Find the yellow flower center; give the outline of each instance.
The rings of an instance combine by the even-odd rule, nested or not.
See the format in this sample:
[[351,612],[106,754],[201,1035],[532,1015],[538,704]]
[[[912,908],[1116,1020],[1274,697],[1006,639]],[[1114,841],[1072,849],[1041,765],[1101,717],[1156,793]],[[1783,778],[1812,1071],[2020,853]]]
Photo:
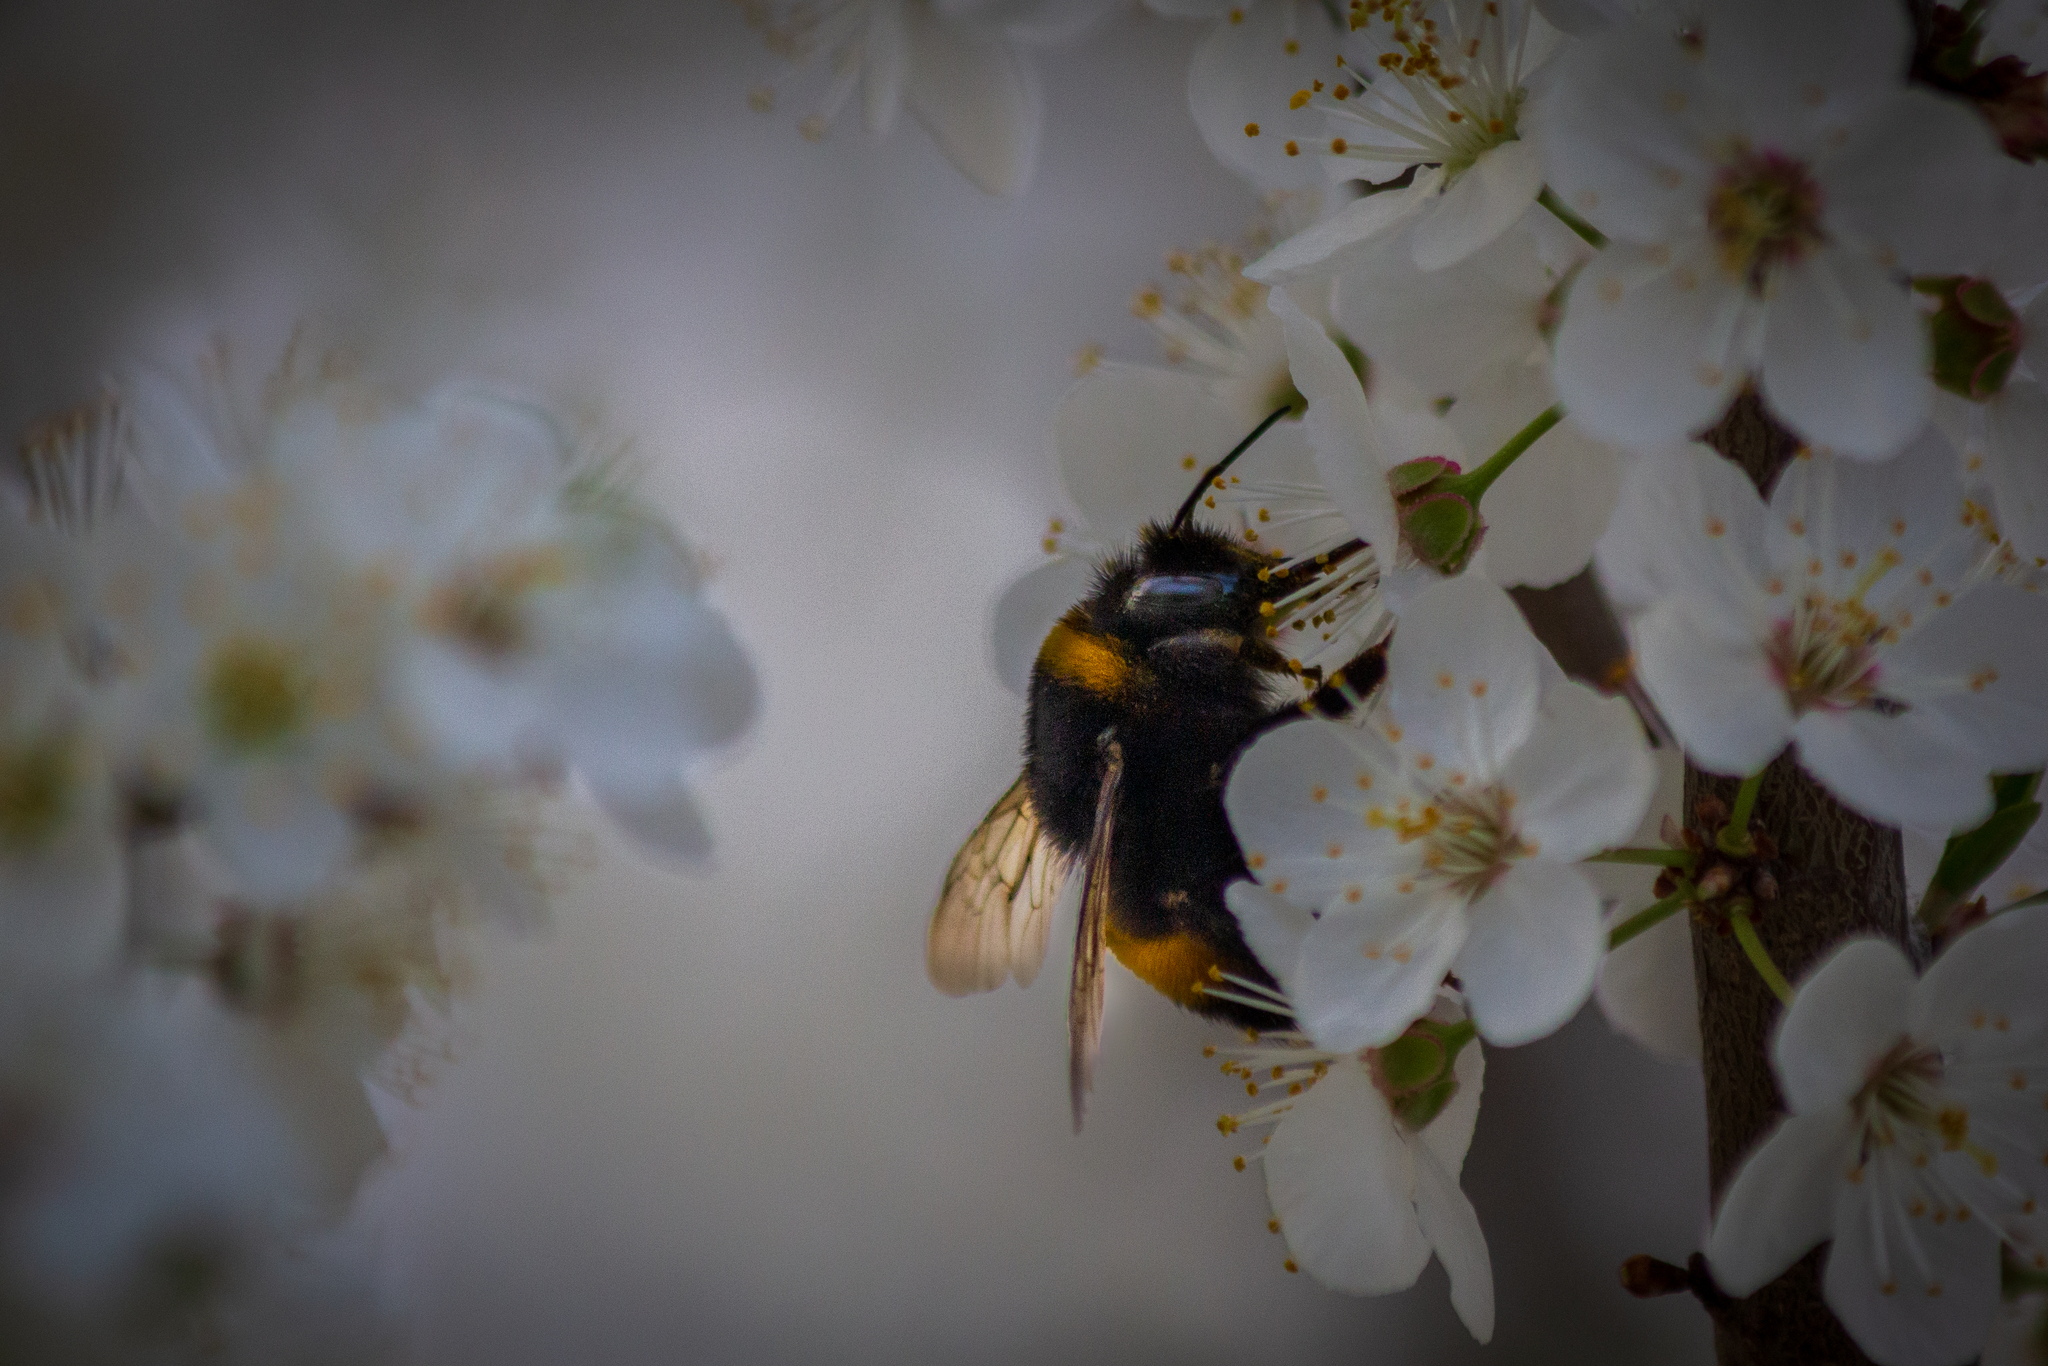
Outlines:
[[252,752],[273,749],[301,730],[312,710],[313,681],[296,650],[285,643],[257,636],[241,636],[228,639],[215,650],[204,686],[204,710],[211,732],[222,745],[233,751]]
[[1707,222],[1724,269],[1759,293],[1769,272],[1777,263],[1793,263],[1827,240],[1820,226],[1822,195],[1804,164],[1773,152],[1758,153],[1742,146],[1721,170],[1707,201]]

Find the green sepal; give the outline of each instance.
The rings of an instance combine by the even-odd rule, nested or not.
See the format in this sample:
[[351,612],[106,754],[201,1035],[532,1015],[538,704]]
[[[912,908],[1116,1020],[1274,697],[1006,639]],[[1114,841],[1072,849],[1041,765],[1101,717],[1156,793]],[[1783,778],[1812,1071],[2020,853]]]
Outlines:
[[1933,355],[1932,378],[1939,387],[1979,403],[2000,392],[2022,347],[2020,321],[1992,282],[1963,275],[1915,279],[1914,289],[1941,301],[1927,322]]
[[1476,547],[1482,524],[1476,509],[1464,496],[1453,493],[1430,493],[1407,503],[1401,508],[1401,526],[1403,538],[1420,561],[1447,575],[1459,572]]
[[1458,1084],[1455,1078],[1447,1076],[1436,1083],[1401,1100],[1395,1107],[1396,1114],[1412,1132],[1419,1132],[1437,1117],[1457,1092]]
[[1380,1068],[1389,1088],[1397,1092],[1409,1092],[1435,1083],[1445,1070],[1444,1048],[1438,1040],[1412,1030],[1378,1050]]
[[1389,470],[1387,477],[1390,490],[1397,500],[1422,491],[1440,478],[1460,473],[1460,465],[1442,456],[1426,456],[1403,462]]

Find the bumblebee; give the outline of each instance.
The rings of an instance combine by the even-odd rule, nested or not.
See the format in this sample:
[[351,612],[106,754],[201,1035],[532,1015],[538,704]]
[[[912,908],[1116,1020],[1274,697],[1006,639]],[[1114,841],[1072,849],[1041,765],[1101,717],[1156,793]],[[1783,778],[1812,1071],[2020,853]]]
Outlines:
[[[927,940],[927,975],[942,992],[956,996],[992,990],[1011,977],[1028,986],[1042,965],[1053,903],[1070,867],[1083,868],[1084,888],[1069,986],[1070,1089],[1078,1131],[1101,1028],[1106,951],[1177,1005],[1252,1028],[1273,1024],[1270,1015],[1205,993],[1218,972],[1274,986],[1245,943],[1223,889],[1249,873],[1226,819],[1221,796],[1236,758],[1257,735],[1315,712],[1339,716],[1376,688],[1385,673],[1383,639],[1326,680],[1304,677],[1268,641],[1269,604],[1303,585],[1245,542],[1190,522],[1198,498],[1282,415],[1283,407],[1202,476],[1171,522],[1145,526],[1135,548],[1101,563],[1091,593],[1061,617],[1040,648],[1030,680],[1022,774],[970,835],[946,874]],[[1332,554],[1330,566],[1366,548],[1355,541]]]

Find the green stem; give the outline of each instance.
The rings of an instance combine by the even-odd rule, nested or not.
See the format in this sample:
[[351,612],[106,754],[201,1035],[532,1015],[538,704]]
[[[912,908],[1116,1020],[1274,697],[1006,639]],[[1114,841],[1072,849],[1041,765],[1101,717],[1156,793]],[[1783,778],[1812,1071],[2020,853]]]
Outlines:
[[1784,1005],[1790,1006],[1794,994],[1790,985],[1771,959],[1760,939],[1746,910],[1738,904],[1729,908],[1728,915],[1734,934],[1752,965],[1766,984]]
[[1596,249],[1606,247],[1608,239],[1589,223],[1565,206],[1563,202],[1549,186],[1545,184],[1535,201],[1549,212],[1578,236]]
[[1546,409],[1512,437],[1483,464],[1468,472],[1438,480],[1432,489],[1460,494],[1476,508],[1484,494],[1494,481],[1541,437],[1564,418],[1564,408],[1560,402]]
[[1749,822],[1757,800],[1763,777],[1763,769],[1745,778],[1738,789],[1728,823],[1716,834],[1716,845],[1724,853],[1738,857],[1746,857],[1755,851],[1749,835]]
[[1627,848],[1610,849],[1586,858],[1584,862],[1599,863],[1661,866],[1679,868],[1689,868],[1696,858],[1690,851],[1664,848]]
[[1609,936],[1609,950],[1616,949],[1683,909],[1695,892],[1690,883],[1684,883],[1671,895],[1658,901],[1615,926]]

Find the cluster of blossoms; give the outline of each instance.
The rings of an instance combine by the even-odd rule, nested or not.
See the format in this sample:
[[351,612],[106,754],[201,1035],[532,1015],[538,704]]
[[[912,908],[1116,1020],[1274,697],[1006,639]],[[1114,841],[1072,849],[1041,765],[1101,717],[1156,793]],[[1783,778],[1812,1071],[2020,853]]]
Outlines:
[[466,976],[465,938],[479,923],[540,924],[557,878],[588,856],[545,806],[573,778],[640,844],[678,861],[702,858],[710,835],[685,785],[692,761],[740,734],[756,707],[750,663],[702,591],[694,560],[606,462],[592,459],[544,407],[522,394],[459,382],[401,403],[328,366],[309,373],[290,359],[250,398],[216,358],[193,383],[140,371],[85,409],[29,434],[6,478],[0,555],[0,1109],[9,1137],[0,1167],[0,1335],[54,1361],[195,1350],[223,1360],[293,1360],[310,1342],[349,1360],[370,1360],[393,1339],[375,1309],[370,1261],[338,1231],[341,1217],[450,1043],[449,1004]]
[[[2048,760],[2048,368],[2036,336],[2048,325],[2048,76],[2038,5],[1809,4],[1420,0],[1155,4],[1161,12],[1213,21],[1188,75],[1189,106],[1212,150],[1278,206],[1254,250],[1175,253],[1172,288],[1142,291],[1134,310],[1164,341],[1165,367],[1105,363],[1093,350],[1055,425],[1060,474],[1075,511],[1051,525],[1048,559],[997,606],[996,657],[1014,687],[1057,613],[1086,591],[1089,561],[1177,503],[1194,477],[1269,412],[1290,413],[1202,496],[1194,514],[1269,556],[1292,590],[1269,606],[1269,638],[1310,688],[1375,641],[1386,644],[1387,681],[1340,720],[1321,715],[1269,729],[1236,760],[1223,800],[1252,878],[1229,888],[1229,907],[1279,990],[1233,978],[1214,994],[1275,1015],[1281,1028],[1225,1055],[1224,1071],[1283,1096],[1222,1126],[1273,1125],[1258,1155],[1293,1268],[1360,1294],[1409,1286],[1434,1251],[1475,1336],[1493,1328],[1485,1239],[1455,1179],[1476,1118],[1481,1045],[1518,1045],[1557,1030],[1595,993],[1623,1029],[1674,1051],[1698,1050],[1697,1026],[1656,1019],[1693,996],[1684,911],[1734,933],[1786,1006],[1771,1059],[1791,1113],[1724,1192],[1706,1257],[1720,1294],[1746,1295],[1831,1238],[1824,1297],[1865,1353],[1889,1366],[1948,1366],[1979,1354],[2000,1318],[1998,1285],[2048,1286],[2044,1016],[2035,984],[2048,963],[2047,871],[2030,774]],[[1755,935],[1777,883],[1741,860],[1771,842],[1747,823],[1763,769],[1785,752],[1850,812],[1906,832],[1936,957],[1920,976],[1896,944],[1845,943],[1794,993]],[[1632,654],[1607,676],[1568,678],[1503,590],[1549,588],[1588,570],[1618,615]],[[1703,840],[1663,814],[1664,843],[1629,849],[1659,787],[1650,736],[1666,736],[1694,769],[1747,780]],[[1766,490],[1703,440],[1738,402],[1795,452]],[[1664,867],[1646,910],[1605,898],[1586,861]]]

